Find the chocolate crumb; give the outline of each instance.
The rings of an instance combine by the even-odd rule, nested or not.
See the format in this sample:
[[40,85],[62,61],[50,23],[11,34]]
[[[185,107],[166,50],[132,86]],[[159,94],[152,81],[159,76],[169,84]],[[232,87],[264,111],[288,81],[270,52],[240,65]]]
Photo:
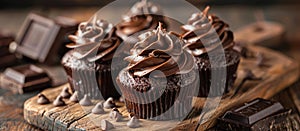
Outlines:
[[38,94],[38,98],[37,103],[42,105],[45,104],[49,104],[50,102],[50,100],[43,94]]
[[63,100],[62,96],[59,95],[53,102],[53,105],[56,106],[62,106],[66,105],[64,101]]
[[114,128],[114,125],[110,122],[106,120],[102,120],[101,123],[101,129],[104,130],[109,130]]
[[68,87],[64,87],[60,94],[60,96],[62,96],[64,98],[70,98],[71,94],[69,91]]
[[87,95],[84,95],[83,100],[82,98],[79,102],[80,105],[85,106],[91,106],[93,104],[90,99]]
[[97,103],[96,106],[92,109],[92,113],[95,114],[104,114],[105,112],[103,108],[103,103],[101,102]]
[[78,93],[78,91],[75,91],[70,98],[70,102],[71,101],[76,103],[79,102]]

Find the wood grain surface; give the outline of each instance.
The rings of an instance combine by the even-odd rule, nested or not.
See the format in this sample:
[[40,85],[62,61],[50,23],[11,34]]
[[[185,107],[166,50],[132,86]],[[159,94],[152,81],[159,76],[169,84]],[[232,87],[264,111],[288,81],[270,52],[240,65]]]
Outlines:
[[[194,98],[194,108],[191,112],[188,119],[179,123],[178,121],[160,121],[140,120],[143,126],[135,130],[141,130],[145,129],[152,130],[170,129],[179,130],[185,130],[196,129],[200,117],[202,117],[204,121],[197,129],[202,130],[208,129],[214,125],[217,118],[227,110],[233,107],[258,97],[268,99],[272,97],[276,94],[295,82],[298,78],[298,64],[284,55],[265,48],[254,46],[249,48],[254,54],[261,53],[265,56],[264,64],[269,66],[258,67],[255,63],[257,58],[242,59],[241,63],[238,70],[238,78],[235,87],[241,82],[245,74],[244,70],[249,69],[258,77],[262,77],[262,81],[250,81],[245,83],[241,90],[236,96],[232,97],[235,88],[229,93],[223,97],[219,106],[214,110],[210,110],[203,116],[199,116],[204,104],[209,99],[203,98]],[[108,113],[104,115],[96,115],[89,113],[93,106],[87,107],[83,107],[78,104],[67,102],[67,106],[59,107],[55,107],[51,104],[43,105],[36,104],[37,96],[34,97],[26,101],[24,105],[24,116],[26,121],[45,130],[64,130],[68,129],[75,130],[93,130],[100,129],[99,125],[100,120],[104,119],[108,119]],[[127,116],[128,114],[122,105],[120,109],[124,117],[124,121],[118,123],[114,122],[115,130],[119,130],[128,129],[125,125],[128,120]],[[52,102],[65,85],[60,87],[52,89],[48,89],[43,92]],[[210,102],[217,102],[218,98],[210,98]],[[208,119],[205,117],[211,115]],[[96,104],[97,100],[93,102]]]

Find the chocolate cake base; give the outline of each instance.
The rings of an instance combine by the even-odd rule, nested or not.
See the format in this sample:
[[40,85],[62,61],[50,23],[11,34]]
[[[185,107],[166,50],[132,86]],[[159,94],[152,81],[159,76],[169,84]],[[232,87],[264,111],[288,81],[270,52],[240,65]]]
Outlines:
[[87,62],[89,61],[83,59],[81,60],[77,59],[74,55],[74,51],[69,51],[64,57],[62,61],[62,63],[65,69],[68,76],[68,80],[70,84],[72,91],[78,91],[79,93],[79,97],[83,97],[86,93],[90,98],[97,99],[106,99],[110,97],[116,98],[117,99],[121,96],[117,89],[119,87],[115,87],[114,81],[111,74],[112,72],[116,72],[121,69],[126,65],[121,63],[123,62],[117,63],[120,65],[113,66],[117,68],[112,69],[110,63],[109,63]]
[[122,92],[128,112],[133,114],[138,117],[143,119],[164,120],[179,119],[187,116],[192,107],[192,98],[197,95],[196,93],[198,85],[197,84],[197,72],[198,71],[194,70],[186,74],[180,75],[172,75],[165,78],[150,78],[146,76],[142,77],[132,77],[128,71],[124,70],[120,72],[120,73],[117,79],[117,82]]
[[[240,60],[240,55],[237,51],[233,50],[229,50],[231,51],[225,51],[225,59],[227,60],[222,60],[221,55],[215,54],[211,56],[206,55],[198,57],[195,57],[197,66],[198,66],[200,81],[199,92],[198,96],[201,97],[207,97],[210,93],[210,96],[222,96],[223,94],[221,88],[224,88],[224,93],[228,93],[231,88],[233,85],[237,77],[237,71]],[[224,74],[219,74],[221,73],[226,73],[226,78],[218,78],[218,76],[224,76]],[[212,74],[212,73],[216,73],[217,78],[212,78]],[[211,87],[212,81],[212,79],[214,79],[218,83],[214,83]],[[213,67],[212,66],[212,62],[214,62],[213,66],[214,65],[218,65]]]

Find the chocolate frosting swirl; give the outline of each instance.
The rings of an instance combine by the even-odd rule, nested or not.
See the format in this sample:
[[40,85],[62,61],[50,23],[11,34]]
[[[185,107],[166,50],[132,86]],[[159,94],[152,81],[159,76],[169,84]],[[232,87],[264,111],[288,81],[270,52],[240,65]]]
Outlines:
[[[206,9],[201,13],[196,13],[191,16],[187,24],[182,26],[182,28],[185,32],[182,36],[182,37],[186,42],[187,44],[183,47],[185,48],[187,47],[189,52],[195,56],[199,56],[207,53],[216,49],[220,46],[223,46],[223,49],[226,50],[232,49],[234,45],[234,41],[233,32],[229,30],[229,25],[216,16],[214,15],[207,15],[209,8],[210,7],[206,7]],[[216,33],[220,37],[215,37]]]
[[163,13],[159,6],[151,2],[149,2],[146,0],[142,0],[134,5],[127,14],[123,16],[123,21],[119,24],[117,26],[117,34],[124,39],[129,36],[137,32],[144,30],[151,29],[151,30],[157,28],[159,22],[161,22],[165,23],[164,20],[165,19],[161,16]]
[[79,25],[76,35],[70,35],[69,37],[74,43],[68,44],[67,46],[68,48],[72,48],[76,50],[76,52],[75,56],[79,59],[88,58],[86,59],[90,62],[94,62],[98,60],[104,61],[108,61],[112,59],[114,53],[117,48],[121,43],[120,39],[114,35],[115,31],[115,29],[112,24],[104,20],[97,19],[96,15],[95,17],[93,17],[92,21],[84,22]]
[[[136,43],[131,51],[131,56],[125,58],[125,60],[130,62],[130,63],[127,69],[131,72],[133,72],[133,75],[141,77],[147,75],[155,70],[159,70],[163,72],[167,76],[178,74],[186,73],[192,70],[194,66],[193,57],[187,52],[181,46],[183,42],[179,38],[172,34],[168,33],[164,30],[162,30],[162,26],[160,22],[159,27],[155,30],[147,32],[139,36],[140,41]],[[161,74],[155,76],[160,76]]]
[[117,25],[117,32],[116,32],[119,36],[123,37],[123,38],[131,35],[137,32],[148,29],[155,29],[158,25],[158,21],[155,20],[152,16],[148,15],[147,16],[143,15],[138,15],[140,16],[136,16],[126,19],[124,19],[121,23]]
[[129,18],[135,16],[140,15],[151,14],[162,15],[163,13],[163,12],[159,6],[153,3],[146,0],[141,0],[141,1],[136,3],[124,17],[123,15],[124,19],[125,19],[129,17]]

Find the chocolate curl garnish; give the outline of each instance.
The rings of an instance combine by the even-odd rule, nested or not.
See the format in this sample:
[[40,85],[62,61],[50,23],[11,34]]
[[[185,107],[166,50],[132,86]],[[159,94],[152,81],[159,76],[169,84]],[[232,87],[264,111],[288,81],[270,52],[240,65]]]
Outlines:
[[248,70],[245,70],[246,75],[245,76],[242,80],[241,82],[236,89],[234,93],[231,97],[232,98],[237,95],[239,91],[245,83],[247,81],[255,81],[262,80],[262,78],[260,77],[256,77],[253,73],[252,71],[247,69]]
[[235,43],[234,44],[233,32],[229,30],[229,26],[223,21],[221,19],[214,15],[208,15],[208,12],[210,8],[211,7],[207,6],[202,13],[196,13],[191,16],[187,24],[181,27],[184,32],[186,33],[182,34],[181,38],[185,40],[186,44],[185,43],[184,48],[188,50],[189,52],[195,56],[200,56],[200,55],[209,53],[218,49],[225,49],[223,50],[231,49],[233,48]]
[[206,6],[206,7],[203,11],[203,13],[206,17],[210,9],[210,6]]

